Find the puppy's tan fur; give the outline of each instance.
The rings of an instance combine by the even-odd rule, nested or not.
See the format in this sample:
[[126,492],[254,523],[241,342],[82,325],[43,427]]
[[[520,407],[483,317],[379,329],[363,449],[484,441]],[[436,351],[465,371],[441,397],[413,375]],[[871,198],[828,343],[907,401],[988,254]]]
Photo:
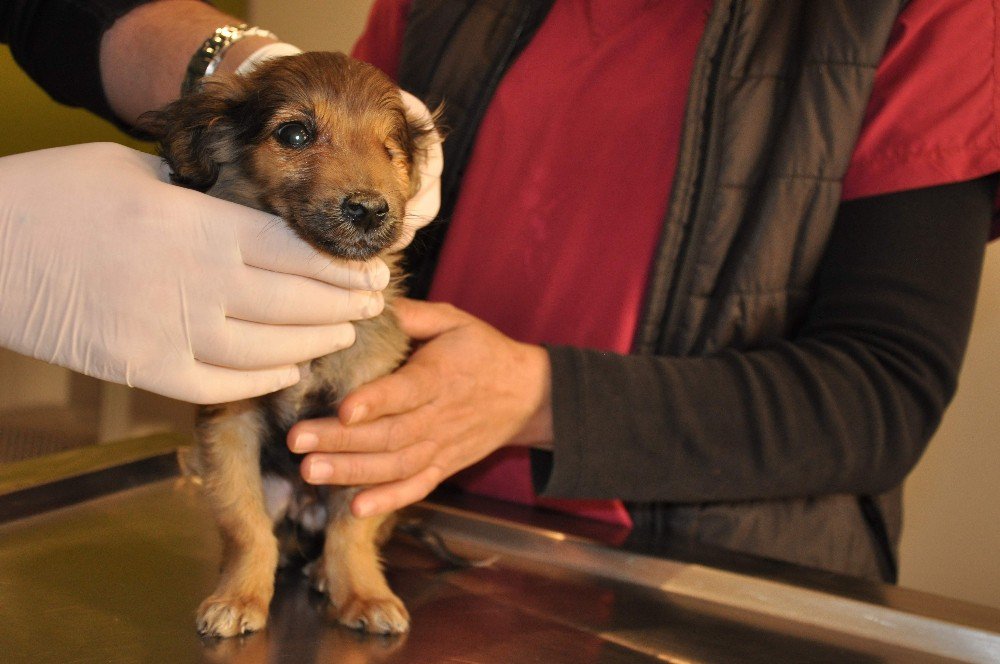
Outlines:
[[[396,275],[394,256],[384,254],[401,233],[406,200],[419,188],[415,159],[433,128],[408,119],[396,87],[376,69],[339,54],[309,53],[266,62],[248,76],[206,79],[200,90],[147,117],[144,125],[158,140],[176,183],[279,215],[314,248],[339,258],[364,259],[382,254]],[[315,587],[329,596],[331,612],[345,625],[373,632],[396,633],[408,630],[409,616],[402,602],[388,587],[377,553],[390,525],[386,518],[356,519],[348,506],[357,489],[309,486],[298,475],[298,455],[290,454],[284,440],[290,426],[302,418],[334,414],[338,402],[353,388],[396,369],[408,352],[408,341],[398,328],[391,307],[395,284],[385,291],[387,306],[382,315],[356,324],[357,338],[352,348],[312,361],[310,375],[295,386],[268,396],[201,409],[198,430],[198,449],[204,486],[223,540],[223,556],[219,586],[200,606],[196,625],[203,634],[225,637],[263,629],[282,552],[297,551],[296,534],[326,531],[321,554],[311,572]],[[288,143],[298,133],[309,137],[301,146]],[[291,541],[282,543],[276,533],[277,523]]]

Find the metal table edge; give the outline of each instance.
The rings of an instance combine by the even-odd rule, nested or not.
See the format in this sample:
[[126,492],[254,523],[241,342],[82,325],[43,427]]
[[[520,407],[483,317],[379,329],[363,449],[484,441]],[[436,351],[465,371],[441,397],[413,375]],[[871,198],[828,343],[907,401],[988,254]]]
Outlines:
[[[809,583],[810,571],[797,568],[787,578],[772,565],[762,565],[763,573],[748,572],[739,565],[718,565],[718,552],[710,564],[653,555],[623,547],[612,531],[563,517],[550,518],[523,509],[514,519],[502,509],[493,509],[490,501],[472,501],[477,510],[450,499],[446,492],[405,509],[404,515],[420,520],[451,543],[487,550],[509,560],[523,560],[639,586],[651,591],[708,603],[759,616],[764,616],[967,662],[1000,662],[1000,610],[942,598],[926,593],[872,583],[860,594],[858,580],[844,579],[847,590],[839,591],[828,573],[816,575],[817,583]],[[118,491],[176,476],[181,469],[177,454],[191,442],[182,436],[168,434],[70,451],[52,459],[0,466],[0,523],[34,515]]]

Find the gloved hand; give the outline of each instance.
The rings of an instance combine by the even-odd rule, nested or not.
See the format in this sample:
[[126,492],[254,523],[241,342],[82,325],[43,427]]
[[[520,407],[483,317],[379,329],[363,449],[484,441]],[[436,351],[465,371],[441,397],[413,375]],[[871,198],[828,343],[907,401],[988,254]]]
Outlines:
[[380,260],[349,264],[318,255],[276,217],[170,184],[159,158],[113,144],[84,144],[0,158],[0,346],[106,380],[124,383],[175,398],[198,403],[224,402],[266,393],[294,384],[301,378],[297,363],[350,346],[355,338],[351,321],[375,315],[383,308],[380,290],[388,283],[388,270]]
[[[443,154],[441,136],[434,130],[431,143],[420,157],[422,161],[418,167],[421,177],[419,191],[407,202],[404,230],[399,240],[394,244],[393,249],[399,250],[410,244],[415,233],[435,218],[440,208],[440,180],[443,168]],[[417,97],[401,89],[402,98],[408,115],[420,122],[431,122],[431,115],[426,106]]]

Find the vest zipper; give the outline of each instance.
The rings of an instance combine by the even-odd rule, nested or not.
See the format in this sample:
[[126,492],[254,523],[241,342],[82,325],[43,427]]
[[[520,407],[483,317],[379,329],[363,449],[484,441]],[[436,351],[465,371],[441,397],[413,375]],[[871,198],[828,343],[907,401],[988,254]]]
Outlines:
[[465,124],[469,128],[462,134],[462,142],[453,154],[452,159],[463,164],[463,168],[450,170],[446,167],[441,184],[442,207],[436,221],[437,227],[425,229],[423,240],[423,256],[413,263],[412,258],[417,243],[412,243],[408,250],[410,256],[409,275],[406,286],[408,296],[423,300],[428,296],[440,253],[443,246],[446,226],[458,197],[461,180],[483,117],[504,75],[544,19],[553,4],[553,0],[528,2],[523,4],[507,47],[497,59],[487,77],[476,107],[471,110]]
[[[698,259],[695,249],[701,244],[707,225],[698,220],[711,203],[703,183],[718,174],[721,151],[716,130],[723,111],[720,90],[730,69],[734,49],[737,18],[742,12],[744,0],[732,0],[728,3],[717,2],[705,31],[712,29],[715,16],[725,16],[715,49],[708,60],[711,64],[704,86],[704,102],[695,131],[699,132],[697,147],[688,159],[696,164],[686,169],[689,173],[682,173],[683,164],[679,161],[671,198],[680,194],[690,181],[689,205],[678,214],[673,213],[676,201],[671,201],[664,225],[664,237],[668,232],[668,225],[675,222],[671,217],[684,219],[680,247],[673,252],[661,242],[647,294],[643,321],[633,347],[640,352],[679,355],[685,355],[692,349],[681,347],[677,331],[687,308],[678,305],[684,296],[690,292]],[[693,87],[697,82],[692,80],[692,104],[702,91]],[[664,269],[672,254],[676,258],[671,269]],[[656,283],[658,275],[669,275],[661,279]],[[684,123],[694,122],[689,116]]]
[[[474,110],[474,115],[470,114],[471,120],[466,121],[477,130],[465,132],[458,154],[462,160],[466,162],[483,117],[495,93],[515,54],[520,52],[526,28],[536,8],[532,3],[526,3],[517,19],[517,25],[508,44],[507,48],[497,60],[493,69],[490,73],[479,99],[479,103]],[[442,192],[442,200],[457,200],[457,188],[461,178],[457,172],[452,180],[444,185]]]

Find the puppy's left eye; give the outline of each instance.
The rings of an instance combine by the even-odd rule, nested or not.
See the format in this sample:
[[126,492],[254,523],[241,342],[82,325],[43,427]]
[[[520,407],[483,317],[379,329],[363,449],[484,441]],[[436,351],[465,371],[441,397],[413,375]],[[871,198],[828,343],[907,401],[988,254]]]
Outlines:
[[391,161],[405,159],[406,155],[405,151],[396,144],[392,143],[386,143],[384,147],[386,154]]
[[304,124],[297,122],[289,122],[282,125],[275,131],[275,135],[279,142],[288,147],[295,148],[300,148],[308,144],[312,140],[312,136],[309,130]]

